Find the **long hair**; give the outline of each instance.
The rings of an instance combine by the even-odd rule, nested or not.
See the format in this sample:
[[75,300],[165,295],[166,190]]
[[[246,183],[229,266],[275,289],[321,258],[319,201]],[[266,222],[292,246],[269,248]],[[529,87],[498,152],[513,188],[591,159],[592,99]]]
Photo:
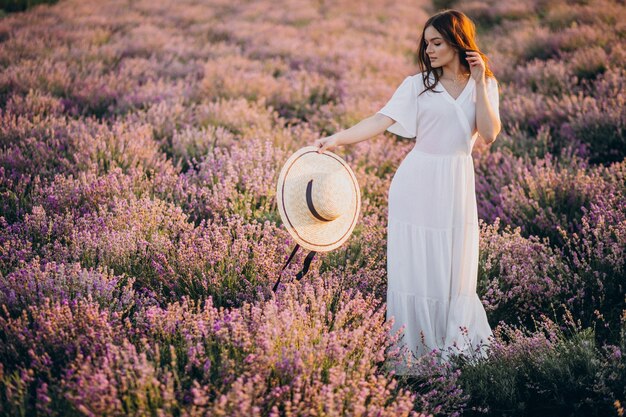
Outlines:
[[[458,52],[460,64],[469,71],[470,70],[469,63],[463,58],[463,51],[467,49],[477,51],[480,55],[485,63],[485,76],[495,77],[490,69],[486,55],[479,51],[475,38],[476,29],[473,21],[462,12],[452,9],[448,9],[439,12],[429,18],[424,25],[417,53],[417,61],[422,72],[425,88],[423,92],[434,89],[438,83],[443,72],[442,68],[433,68],[426,52],[425,31],[427,27],[431,26],[438,31],[449,45]],[[432,84],[430,74],[434,74],[434,81]]]

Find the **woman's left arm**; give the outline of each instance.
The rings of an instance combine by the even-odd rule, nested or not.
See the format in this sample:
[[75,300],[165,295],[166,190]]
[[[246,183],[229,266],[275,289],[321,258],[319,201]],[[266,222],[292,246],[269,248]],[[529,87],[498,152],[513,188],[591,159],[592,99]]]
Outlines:
[[[494,142],[501,129],[501,123],[488,98],[487,83],[483,76],[482,80],[476,82],[476,125],[479,135],[489,144]],[[491,82],[496,83],[495,78]]]
[[488,80],[485,74],[485,65],[480,53],[473,51],[467,51],[467,60],[470,66],[471,76],[474,78],[476,86],[476,125],[479,135],[489,144],[494,142],[501,129],[501,124],[498,109],[494,109],[489,98],[488,83],[494,83],[490,86],[497,95],[497,86],[495,78]]

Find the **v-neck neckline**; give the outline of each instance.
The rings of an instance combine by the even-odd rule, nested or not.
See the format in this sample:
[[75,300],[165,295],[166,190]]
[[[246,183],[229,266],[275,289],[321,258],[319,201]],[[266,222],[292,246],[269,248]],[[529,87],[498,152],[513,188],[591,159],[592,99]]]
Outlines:
[[442,85],[441,86],[444,92],[450,100],[451,100],[455,103],[458,103],[459,101],[465,94],[468,91],[470,83],[473,82],[473,78],[470,76],[466,84],[460,94],[455,98],[450,94],[441,81],[438,83]]

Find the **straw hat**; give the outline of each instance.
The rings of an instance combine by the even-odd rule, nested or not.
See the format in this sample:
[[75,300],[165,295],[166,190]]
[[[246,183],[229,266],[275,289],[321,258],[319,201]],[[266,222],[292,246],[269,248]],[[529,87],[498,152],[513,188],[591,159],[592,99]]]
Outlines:
[[330,151],[319,152],[316,146],[307,146],[298,150],[287,160],[280,173],[277,185],[277,202],[280,215],[286,228],[300,246],[311,251],[324,252],[338,248],[348,239],[357,222],[361,206],[360,190],[354,173],[343,159]]

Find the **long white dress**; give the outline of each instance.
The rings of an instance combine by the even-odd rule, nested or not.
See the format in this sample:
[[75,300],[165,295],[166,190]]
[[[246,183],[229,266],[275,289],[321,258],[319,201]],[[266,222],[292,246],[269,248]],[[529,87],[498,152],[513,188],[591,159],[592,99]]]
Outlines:
[[[408,138],[416,137],[416,144],[400,164],[391,182],[388,199],[387,256],[388,287],[387,294],[387,318],[394,317],[393,334],[404,325],[404,336],[400,343],[407,345],[416,358],[434,349],[442,350],[442,359],[448,357],[449,348],[456,343],[456,352],[480,349],[474,355],[485,356],[489,336],[493,336],[484,308],[476,292],[479,248],[479,230],[475,190],[474,167],[471,152],[478,135],[476,131],[476,83],[471,77],[461,93],[455,100],[440,83],[434,89],[440,93],[429,91],[417,97],[424,88],[422,74],[418,73],[405,79],[384,107],[378,113],[390,116],[395,122],[387,131]],[[497,84],[493,78],[487,77],[487,98],[499,118],[499,97]],[[403,362],[394,365],[397,374],[412,373]],[[463,335],[462,325],[467,329],[467,335]]]

